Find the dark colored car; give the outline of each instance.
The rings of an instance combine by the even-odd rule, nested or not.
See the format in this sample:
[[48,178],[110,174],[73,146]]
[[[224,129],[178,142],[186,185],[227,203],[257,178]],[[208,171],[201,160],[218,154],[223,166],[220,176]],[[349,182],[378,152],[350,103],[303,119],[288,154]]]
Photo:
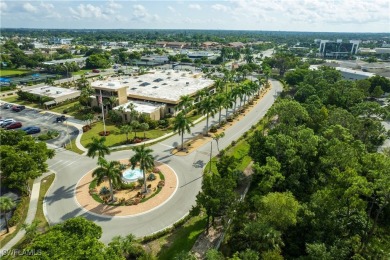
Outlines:
[[25,109],[25,106],[21,105],[17,106],[13,106],[12,109],[13,111],[18,112],[19,112]]
[[20,128],[22,127],[22,123],[20,122],[14,122],[10,124],[5,127],[5,129],[9,130],[10,129],[15,129]]
[[62,116],[56,118],[56,122],[62,122],[66,120],[66,117],[64,115],[60,115]]
[[26,134],[34,134],[42,132],[40,131],[42,130],[38,127],[34,126],[31,126],[27,127],[20,129],[26,132]]
[[13,106],[10,104],[5,104],[1,107],[3,107],[3,109],[9,109]]

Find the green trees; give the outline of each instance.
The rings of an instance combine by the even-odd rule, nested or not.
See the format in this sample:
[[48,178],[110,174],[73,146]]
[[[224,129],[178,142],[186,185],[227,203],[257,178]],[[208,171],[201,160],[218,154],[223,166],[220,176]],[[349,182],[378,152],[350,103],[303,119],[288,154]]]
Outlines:
[[46,172],[48,167],[46,161],[48,159],[54,157],[55,153],[54,150],[48,149],[46,143],[40,142],[36,142],[33,137],[25,135],[24,131],[10,131],[0,130],[0,138],[1,142],[0,151],[2,179],[2,184],[12,188],[16,188],[25,193],[30,194],[30,188],[28,183],[29,179],[34,179],[42,175],[42,173]]
[[137,146],[132,148],[132,150],[136,153],[130,158],[129,162],[131,163],[133,170],[137,165],[138,162],[139,166],[143,173],[144,183],[144,193],[147,193],[146,174],[147,171],[154,167],[154,159],[152,154],[153,150],[142,145],[143,146]]
[[113,190],[113,186],[114,184],[117,188],[119,186],[122,181],[122,172],[120,169],[120,163],[117,161],[108,161],[103,158],[104,157],[99,157],[98,159],[98,163],[99,167],[93,171],[92,176],[96,177],[98,185],[102,183],[105,179],[108,179],[110,191],[110,201],[114,201]]
[[206,114],[206,124],[205,135],[208,135],[209,123],[209,117],[210,115],[213,116],[215,112],[216,108],[216,105],[214,97],[210,96],[205,97],[202,101],[198,103],[198,108],[201,114]]
[[176,106],[179,108],[183,111],[184,114],[188,113],[192,108],[193,102],[193,98],[188,95],[183,95],[185,96],[181,96],[180,99],[179,104]]
[[48,259],[92,259],[101,260],[108,259],[121,260],[126,259],[125,257],[133,255],[132,254],[131,248],[137,248],[137,256],[146,255],[145,251],[141,247],[137,247],[135,242],[128,244],[122,243],[122,238],[116,239],[107,246],[99,240],[102,234],[102,230],[101,227],[88,220],[83,217],[75,217],[67,220],[61,224],[56,225],[52,227],[47,232],[37,236],[23,248],[28,252],[39,252],[39,254],[32,256],[24,256],[21,258]]
[[380,118],[384,118],[385,113],[378,104],[366,100],[365,83],[343,81],[334,70],[320,69],[316,71],[306,71],[291,91],[294,95],[294,100],[288,97],[278,101],[268,113],[268,128],[264,131],[256,131],[251,137],[249,143],[249,153],[255,163],[252,184],[245,202],[237,210],[237,216],[233,220],[227,244],[231,250],[241,252],[248,248],[255,251],[260,255],[278,255],[286,258],[331,259],[350,259],[382,258],[389,254],[388,243],[378,242],[386,240],[390,222],[385,216],[390,212],[389,180],[390,158],[375,151],[387,136],[380,125]]
[[91,69],[98,68],[107,68],[110,66],[109,55],[105,54],[93,54],[89,56],[86,61],[86,67]]
[[104,137],[99,138],[93,137],[92,140],[92,142],[87,144],[86,147],[87,148],[88,148],[87,156],[94,158],[97,154],[99,158],[104,158],[105,155],[109,155],[110,154],[110,150],[105,144],[106,138]]
[[189,119],[184,113],[185,112],[181,112],[174,118],[173,123],[173,130],[178,132],[179,135],[181,135],[181,150],[185,149],[184,148],[184,134],[185,132],[190,133],[190,129],[193,124]]
[[149,128],[149,124],[145,122],[143,123],[141,123],[139,127],[142,132],[143,130],[144,134],[144,139],[146,139],[146,133],[145,133]]
[[7,214],[9,212],[16,206],[12,199],[8,197],[3,196],[1,197],[0,198],[0,211],[3,216],[4,216],[5,224],[7,232],[8,234],[9,232],[9,228]]
[[127,124],[120,127],[120,129],[121,133],[126,134],[126,143],[128,143],[128,137],[129,133],[131,133],[133,129],[131,128],[133,127]]

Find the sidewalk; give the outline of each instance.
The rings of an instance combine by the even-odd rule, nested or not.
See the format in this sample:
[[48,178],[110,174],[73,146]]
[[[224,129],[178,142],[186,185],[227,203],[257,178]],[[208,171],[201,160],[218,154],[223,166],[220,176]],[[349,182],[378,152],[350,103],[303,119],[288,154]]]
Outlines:
[[[30,202],[26,219],[25,218],[25,223],[27,224],[31,224],[35,217],[37,209],[39,196],[41,181],[44,178],[50,174],[50,172],[46,172],[48,173],[44,173],[40,178],[35,179],[32,189],[30,197]],[[16,235],[5,245],[4,244],[0,251],[0,256],[2,256],[5,254],[23,238],[25,234],[25,230],[24,229],[20,229]]]

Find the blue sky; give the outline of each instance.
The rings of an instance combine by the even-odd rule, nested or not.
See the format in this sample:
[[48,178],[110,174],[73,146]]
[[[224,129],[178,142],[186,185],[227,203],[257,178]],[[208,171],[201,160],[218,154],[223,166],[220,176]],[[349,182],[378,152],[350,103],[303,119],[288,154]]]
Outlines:
[[50,28],[73,29],[202,29],[261,30],[304,31],[359,32],[390,32],[390,0],[237,0],[215,1],[191,1],[183,0],[179,1],[111,0],[84,1],[66,0],[32,0],[28,1],[12,0],[0,0],[1,28]]

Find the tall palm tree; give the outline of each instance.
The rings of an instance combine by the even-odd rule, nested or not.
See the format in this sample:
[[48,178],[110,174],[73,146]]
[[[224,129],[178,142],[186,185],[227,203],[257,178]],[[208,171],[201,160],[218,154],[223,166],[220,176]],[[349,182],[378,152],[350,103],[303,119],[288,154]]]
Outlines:
[[149,124],[145,122],[143,123],[141,123],[139,127],[142,132],[143,130],[144,134],[144,139],[146,139],[146,133],[145,133],[149,128]]
[[215,100],[212,96],[208,96],[199,103],[199,109],[200,113],[205,114],[206,114],[206,129],[205,133],[206,137],[208,135],[209,117],[210,115],[213,116],[215,112],[216,108],[216,105]]
[[174,131],[178,131],[178,134],[181,135],[181,150],[183,150],[184,142],[184,134],[185,132],[190,133],[190,127],[194,125],[193,124],[186,115],[182,112],[181,112],[174,118],[173,123],[173,129]]
[[99,167],[93,171],[92,176],[96,177],[98,186],[100,184],[107,178],[109,182],[110,194],[110,201],[114,201],[113,190],[113,185],[118,186],[122,181],[122,172],[120,168],[120,163],[117,161],[108,161],[103,158],[104,157],[99,157],[98,162]]
[[226,99],[226,95],[224,93],[220,93],[215,96],[215,105],[216,107],[219,111],[219,119],[218,123],[220,127],[221,121],[221,114],[224,103]]
[[11,198],[3,196],[1,197],[0,198],[0,211],[2,215],[3,213],[5,221],[7,233],[9,233],[9,227],[8,223],[7,214],[9,212],[15,207],[15,203],[14,202]]
[[120,127],[120,132],[126,134],[126,143],[128,143],[128,137],[129,133],[131,133],[133,129],[131,128],[133,127],[127,124]]
[[135,153],[136,154],[132,156],[129,161],[131,164],[133,170],[136,166],[138,162],[139,164],[141,169],[143,173],[144,183],[144,193],[148,192],[147,191],[147,187],[146,182],[147,181],[146,176],[146,171],[154,167],[154,159],[152,155],[153,150],[142,145],[143,146],[137,146],[132,148],[132,149]]
[[108,155],[110,154],[110,150],[105,144],[106,138],[104,137],[102,137],[98,139],[96,137],[92,137],[92,142],[87,144],[86,147],[87,148],[88,148],[87,156],[93,158],[94,158],[97,154],[99,158],[102,157],[103,159],[106,154]]
[[184,95],[180,97],[180,100],[178,104],[178,108],[182,110],[184,113],[188,113],[191,109],[193,104],[193,98],[190,96],[188,95]]
[[238,96],[239,98],[239,94],[240,92],[239,87],[235,87],[231,92],[231,97],[234,103],[233,113],[237,112],[236,111],[237,101]]
[[233,107],[234,101],[234,97],[232,97],[232,93],[230,92],[225,94],[225,99],[223,103],[223,106],[225,110],[225,119],[227,119],[228,115],[228,109]]

